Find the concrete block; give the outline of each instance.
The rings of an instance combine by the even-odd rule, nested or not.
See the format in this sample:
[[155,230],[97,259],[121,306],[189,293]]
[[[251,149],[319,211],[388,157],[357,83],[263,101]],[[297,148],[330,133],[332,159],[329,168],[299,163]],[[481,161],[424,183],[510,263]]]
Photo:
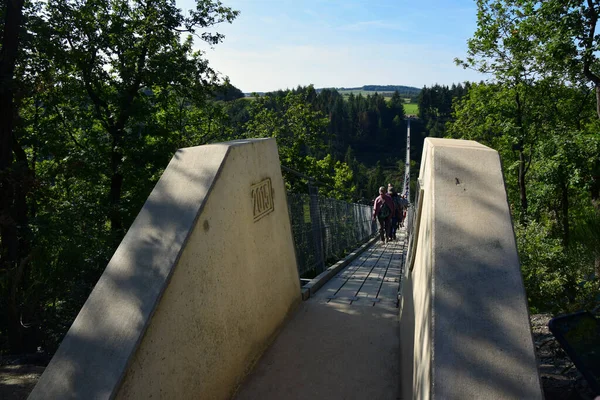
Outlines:
[[288,314],[300,301],[300,288],[284,185],[280,170],[277,147],[274,138],[231,142],[178,150],[131,227],[31,395],[29,399],[89,399],[122,398],[225,399],[230,397],[252,364],[262,353]]
[[310,297],[310,289],[308,288],[302,288],[301,291],[301,296],[303,301],[305,301],[309,299]]
[[404,398],[425,399],[543,399],[528,315],[528,308],[499,156],[496,151],[473,141],[426,138],[420,172],[421,191],[419,201],[422,208],[418,231],[411,240],[415,245],[407,259],[414,259],[414,269],[405,268],[402,286],[402,309],[400,329],[401,345],[401,375]]

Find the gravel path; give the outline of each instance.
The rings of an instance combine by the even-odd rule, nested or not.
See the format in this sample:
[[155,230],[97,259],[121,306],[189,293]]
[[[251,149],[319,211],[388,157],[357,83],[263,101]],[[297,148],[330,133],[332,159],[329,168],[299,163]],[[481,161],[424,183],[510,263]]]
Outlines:
[[562,349],[548,328],[548,323],[552,317],[550,314],[535,314],[531,316],[531,323],[533,336],[536,348],[539,369],[546,400],[584,400],[593,399],[594,397],[585,380]]

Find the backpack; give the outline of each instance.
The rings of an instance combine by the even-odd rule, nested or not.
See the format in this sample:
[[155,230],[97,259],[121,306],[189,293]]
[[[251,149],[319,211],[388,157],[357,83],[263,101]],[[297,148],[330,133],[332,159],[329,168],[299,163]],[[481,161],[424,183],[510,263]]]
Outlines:
[[386,218],[387,218],[391,215],[391,211],[389,207],[385,201],[384,202],[379,211],[378,216],[378,217],[383,219]]
[[402,203],[402,200],[400,196],[394,196],[393,199],[396,211],[396,213],[399,217],[403,211],[404,207]]

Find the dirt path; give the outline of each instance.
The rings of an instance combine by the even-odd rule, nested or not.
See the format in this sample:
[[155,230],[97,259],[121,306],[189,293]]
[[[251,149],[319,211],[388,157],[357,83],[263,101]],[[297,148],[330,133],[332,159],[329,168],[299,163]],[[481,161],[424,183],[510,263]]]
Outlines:
[[548,323],[552,316],[548,314],[533,314],[531,318],[532,331],[535,344],[538,361],[538,368],[540,372],[543,387],[546,400],[584,400],[593,399],[594,397],[586,382],[548,329]]
[[4,365],[0,367],[0,399],[11,400],[17,400],[26,399],[41,375],[45,367],[33,365]]

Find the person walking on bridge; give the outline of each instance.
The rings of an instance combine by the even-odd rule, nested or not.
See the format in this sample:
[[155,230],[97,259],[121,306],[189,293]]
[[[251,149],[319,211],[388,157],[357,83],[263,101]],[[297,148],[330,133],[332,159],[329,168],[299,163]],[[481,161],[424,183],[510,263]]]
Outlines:
[[386,188],[382,186],[379,189],[379,196],[375,199],[373,209],[373,221],[377,218],[380,228],[380,237],[383,242],[391,240],[391,227],[392,217],[395,211],[395,206],[391,197],[386,194]]
[[394,213],[392,214],[391,225],[391,236],[393,240],[397,239],[396,233],[399,227],[399,224],[402,220],[402,212],[401,201],[400,203],[401,198],[394,188],[390,183],[388,186],[388,195],[391,197],[394,204]]

